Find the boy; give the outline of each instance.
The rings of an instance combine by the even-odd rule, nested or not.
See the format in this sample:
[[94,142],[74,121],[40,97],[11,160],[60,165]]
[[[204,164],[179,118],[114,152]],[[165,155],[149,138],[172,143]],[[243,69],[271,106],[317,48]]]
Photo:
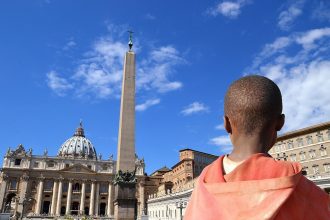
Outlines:
[[224,126],[230,137],[233,147],[232,152],[228,155],[222,156],[204,169],[199,178],[185,213],[184,220],[214,220],[233,219],[252,220],[266,219],[287,220],[314,219],[321,220],[330,219],[329,204],[329,196],[312,182],[302,175],[300,164],[283,161],[276,161],[267,153],[276,142],[277,132],[283,127],[285,118],[282,112],[282,99],[280,90],[274,82],[265,77],[253,75],[238,79],[230,86],[225,96],[224,117]]

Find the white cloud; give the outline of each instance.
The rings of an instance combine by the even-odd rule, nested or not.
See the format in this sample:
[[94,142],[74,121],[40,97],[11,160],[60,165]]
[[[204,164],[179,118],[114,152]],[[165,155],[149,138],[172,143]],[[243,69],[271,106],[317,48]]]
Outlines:
[[302,14],[302,9],[304,5],[305,0],[295,0],[297,1],[293,1],[293,3],[289,5],[289,7],[285,10],[280,13],[278,19],[278,25],[280,29],[285,30],[289,30],[292,26],[297,17]]
[[76,42],[72,39],[70,40],[69,40],[63,48],[63,50],[69,50],[71,48],[76,46]]
[[141,104],[136,105],[135,109],[137,110],[135,111],[144,111],[148,109],[150,107],[156,105],[160,103],[160,99],[150,99]]
[[296,39],[297,43],[301,44],[305,49],[310,49],[308,48],[314,47],[314,42],[321,39],[325,37],[329,37],[330,35],[330,28],[322,28],[318,29],[314,29],[302,34]]
[[222,124],[220,124],[216,126],[215,127],[216,130],[225,130],[223,122]]
[[209,110],[209,108],[205,105],[202,103],[198,102],[194,102],[184,108],[181,112],[181,114],[185,115],[186,116],[191,115],[197,113],[208,112]]
[[220,14],[226,17],[233,19],[237,18],[240,14],[241,12],[241,8],[246,5],[249,1],[245,0],[240,0],[236,1],[225,1],[218,3],[215,7],[208,10],[207,13],[211,15],[216,16]]
[[[272,51],[268,53],[263,52],[272,44],[267,44],[254,61],[252,67],[248,72],[259,73],[273,79],[279,86],[283,94],[284,112],[286,115],[286,123],[284,129],[286,131],[302,128],[314,124],[330,120],[330,98],[328,88],[330,88],[330,79],[329,75],[330,67],[330,28],[322,28],[320,29],[314,29],[298,33],[294,33],[286,37],[288,40],[284,47],[280,47],[281,49]],[[277,38],[274,42],[278,41]]]
[[320,1],[318,7],[317,7],[313,10],[312,17],[312,18],[317,19],[323,21],[330,21],[330,5],[329,1]]
[[58,73],[54,71],[50,71],[46,76],[47,76],[47,84],[57,95],[62,96],[66,95],[66,93],[67,91],[72,89],[73,88],[73,84],[71,84],[64,78],[60,77]]
[[218,146],[222,147],[220,149],[222,153],[227,153],[231,152],[232,148],[233,148],[232,145],[230,138],[228,135],[222,135],[215,137],[211,139],[210,138],[209,144]]
[[[128,49],[127,42],[122,40],[122,35],[128,31],[124,31],[124,26],[118,26],[111,24],[107,24],[109,34],[96,40],[92,46],[91,50],[84,54],[84,58],[77,62],[78,63],[70,77],[62,79],[70,86],[75,96],[80,97],[111,98],[120,96],[122,72],[124,55]],[[182,88],[182,82],[171,80],[175,72],[176,66],[185,63],[178,50],[174,46],[168,45],[152,49],[144,48],[146,56],[142,58],[142,62],[137,63],[136,83],[138,92],[141,90],[150,90],[159,93],[164,93],[176,90]],[[140,50],[138,40],[135,39],[134,51]],[[75,46],[74,41],[68,42],[67,46]]]
[[147,13],[144,17],[145,19],[150,20],[154,20],[157,18],[155,16],[149,13]]
[[142,63],[141,68],[139,68],[138,73],[137,84],[138,88],[147,90],[154,89],[160,93],[163,93],[179,89],[182,87],[182,83],[178,81],[172,81],[169,79],[170,75],[174,73],[174,67],[179,64],[186,62],[180,55],[178,51],[172,46],[164,46],[150,51],[149,55]]

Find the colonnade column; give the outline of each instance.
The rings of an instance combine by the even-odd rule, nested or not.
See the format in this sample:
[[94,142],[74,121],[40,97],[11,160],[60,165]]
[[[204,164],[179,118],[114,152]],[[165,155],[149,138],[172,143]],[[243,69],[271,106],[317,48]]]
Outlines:
[[94,213],[95,215],[99,215],[99,203],[100,187],[100,183],[96,183],[96,188],[95,203],[95,211]]
[[91,191],[90,200],[89,215],[94,215],[94,208],[95,192],[95,181],[93,181],[91,185]]
[[8,183],[7,185],[8,180],[8,176],[7,174],[3,174],[2,177],[2,179],[0,191],[0,212],[4,212],[5,207],[3,207],[3,206],[5,200],[5,196],[7,187]]
[[67,198],[66,209],[66,215],[70,215],[71,213],[71,206],[72,190],[72,181],[70,178],[68,188]]
[[20,181],[20,188],[19,199],[17,208],[17,212],[22,216],[25,214],[23,208],[24,208],[24,204],[27,198],[26,197],[28,185],[29,179],[29,177],[27,173],[25,173],[21,176]]
[[79,210],[81,215],[86,214],[84,213],[85,199],[85,195],[86,181],[84,181],[82,182],[81,195],[80,206],[80,210]]
[[38,214],[40,214],[42,202],[43,191],[44,183],[44,178],[43,177],[39,178],[40,182],[39,180],[38,190],[37,199],[36,205],[36,209],[35,213]]
[[56,180],[54,180],[53,187],[52,199],[51,208],[51,215],[54,215],[56,212],[57,199],[58,189],[58,181]]
[[113,187],[112,182],[109,182],[108,190],[108,194],[107,209],[107,216],[111,216],[113,213],[113,203],[112,205],[113,199]]
[[57,202],[56,209],[56,215],[59,216],[60,216],[61,212],[61,206],[62,192],[63,178],[61,178],[59,179],[58,190]]

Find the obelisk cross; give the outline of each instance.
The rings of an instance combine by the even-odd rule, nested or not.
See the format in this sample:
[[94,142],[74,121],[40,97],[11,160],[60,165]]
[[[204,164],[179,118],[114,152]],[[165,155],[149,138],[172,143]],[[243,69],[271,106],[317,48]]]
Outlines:
[[129,42],[128,43],[129,47],[129,51],[132,51],[133,42],[132,39],[132,35],[134,32],[130,30],[128,31],[129,35]]

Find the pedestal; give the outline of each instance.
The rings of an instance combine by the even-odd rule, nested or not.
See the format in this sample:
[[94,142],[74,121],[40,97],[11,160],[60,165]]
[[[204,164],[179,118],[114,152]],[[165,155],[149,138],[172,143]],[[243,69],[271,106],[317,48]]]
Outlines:
[[128,183],[123,182],[119,183],[115,183],[115,193],[114,210],[114,214],[115,220],[135,220],[137,216],[137,202],[135,192],[136,194],[136,183]]

